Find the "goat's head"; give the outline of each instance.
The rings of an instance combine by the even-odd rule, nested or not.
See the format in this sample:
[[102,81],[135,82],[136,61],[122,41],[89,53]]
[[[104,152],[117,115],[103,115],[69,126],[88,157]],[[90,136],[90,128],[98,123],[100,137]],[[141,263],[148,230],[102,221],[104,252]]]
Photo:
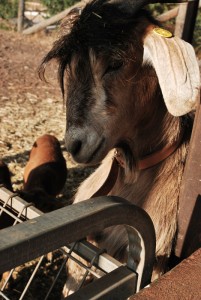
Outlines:
[[[42,66],[44,67],[49,60],[56,58],[59,63],[59,78],[63,94],[66,98],[67,106],[67,116],[66,145],[68,150],[77,162],[84,163],[96,163],[103,159],[110,149],[117,147],[123,147],[129,150],[128,144],[136,142],[135,136],[143,135],[139,128],[145,131],[149,124],[153,123],[153,119],[156,115],[159,123],[167,110],[163,101],[157,102],[157,98],[164,99],[168,108],[173,115],[181,115],[187,113],[194,105],[196,93],[198,89],[198,75],[195,79],[191,78],[197,71],[196,61],[191,46],[176,38],[171,38],[172,42],[151,32],[158,23],[145,11],[139,7],[130,10],[120,5],[122,1],[114,1],[95,0],[88,4],[74,21],[68,33],[63,35],[55,44],[44,60]],[[179,102],[183,96],[188,104],[184,106]],[[178,92],[182,88],[182,97],[178,98]],[[171,69],[171,63],[175,64],[175,71]],[[173,103],[177,99],[179,105]],[[135,1],[139,4],[145,1]],[[66,84],[64,78],[66,74],[67,79]],[[189,89],[187,97],[185,91]],[[170,82],[168,84],[166,73]],[[192,103],[188,103],[191,98]],[[189,62],[185,63],[187,58]]]

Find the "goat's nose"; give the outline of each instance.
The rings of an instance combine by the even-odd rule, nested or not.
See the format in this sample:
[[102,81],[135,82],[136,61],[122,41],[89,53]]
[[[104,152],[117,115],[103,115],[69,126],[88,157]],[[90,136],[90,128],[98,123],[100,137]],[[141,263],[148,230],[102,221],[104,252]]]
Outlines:
[[74,140],[71,144],[69,149],[68,150],[72,155],[74,157],[80,152],[82,145],[82,141],[78,139],[79,140]]
[[75,157],[80,151],[82,147],[82,140],[77,136],[76,138],[76,136],[69,133],[66,133],[65,139],[65,143],[67,151],[70,152],[73,157]]

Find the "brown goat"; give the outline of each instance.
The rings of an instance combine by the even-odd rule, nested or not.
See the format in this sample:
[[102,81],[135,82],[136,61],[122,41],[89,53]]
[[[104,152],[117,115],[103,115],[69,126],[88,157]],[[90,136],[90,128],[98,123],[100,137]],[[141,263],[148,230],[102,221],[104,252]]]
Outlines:
[[[179,190],[187,154],[192,125],[192,120],[187,113],[196,108],[196,101],[199,90],[199,71],[194,51],[192,46],[176,37],[167,38],[158,34],[156,29],[159,25],[148,13],[138,6],[134,9],[132,4],[128,10],[130,0],[125,7],[123,1],[107,1],[95,0],[88,4],[70,27],[68,33],[63,35],[55,44],[44,60],[40,71],[43,75],[45,65],[52,59],[57,59],[59,66],[59,73],[62,92],[66,96],[67,108],[66,147],[76,161],[85,164],[102,163],[97,169],[80,187],[75,197],[74,204],[94,196],[104,194],[120,196],[145,209],[153,221],[157,237],[155,274],[159,275],[166,270],[166,262],[172,251],[177,228],[177,215]],[[123,262],[127,260],[127,238],[126,229],[122,226],[114,226],[98,234],[94,233],[93,242],[104,248],[107,252]],[[81,279],[81,270],[72,261],[68,267],[68,278],[64,291],[64,297],[76,289]],[[110,176],[113,164],[118,164],[118,171],[115,183],[111,186],[107,180]],[[67,75],[67,87],[63,86]]]
[[37,139],[32,148],[30,153],[29,160],[25,168],[24,173],[24,187],[23,191],[19,191],[22,198],[29,202],[33,202],[37,207],[43,211],[48,211],[59,207],[57,202],[55,198],[61,191],[64,186],[67,176],[67,171],[66,162],[62,154],[59,142],[55,137],[51,135],[45,134]]

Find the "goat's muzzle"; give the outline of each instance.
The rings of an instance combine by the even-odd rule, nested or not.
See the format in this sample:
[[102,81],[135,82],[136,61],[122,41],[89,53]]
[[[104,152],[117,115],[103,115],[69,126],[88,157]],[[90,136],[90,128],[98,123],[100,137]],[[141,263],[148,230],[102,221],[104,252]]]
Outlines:
[[75,127],[71,127],[67,129],[65,137],[65,142],[67,151],[71,154],[74,160],[79,163],[87,164],[91,164],[99,162],[106,155],[105,150],[105,138],[102,136],[96,131],[91,128],[85,127],[86,128]]

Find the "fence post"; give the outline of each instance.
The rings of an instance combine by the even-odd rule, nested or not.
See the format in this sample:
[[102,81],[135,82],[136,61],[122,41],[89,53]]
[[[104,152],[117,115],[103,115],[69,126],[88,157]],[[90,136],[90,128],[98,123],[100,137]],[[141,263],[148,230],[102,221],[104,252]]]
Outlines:
[[188,1],[188,3],[183,3],[179,5],[179,12],[177,17],[176,20],[175,35],[181,38],[190,43],[192,43],[193,38],[193,34],[199,5],[199,0],[190,0],[192,1]]
[[24,14],[24,5],[25,3],[24,2],[26,1],[22,0],[17,0],[19,1],[18,4],[18,17],[17,30],[18,32],[22,32],[23,28]]
[[189,1],[187,7],[186,15],[185,20],[183,31],[182,38],[183,39],[188,42],[191,43],[192,43],[194,30],[196,21],[196,19],[198,11],[199,4],[199,0],[195,0],[193,1]]

